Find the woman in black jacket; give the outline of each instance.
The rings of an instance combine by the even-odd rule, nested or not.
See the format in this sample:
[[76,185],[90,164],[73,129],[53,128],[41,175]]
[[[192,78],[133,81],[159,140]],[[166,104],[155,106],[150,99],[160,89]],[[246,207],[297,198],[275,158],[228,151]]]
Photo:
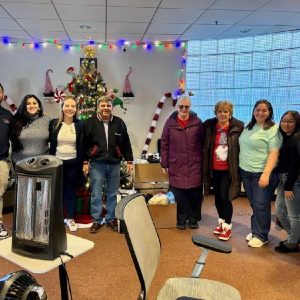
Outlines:
[[76,118],[77,112],[77,101],[72,97],[67,97],[64,101],[61,108],[61,114],[60,118],[51,120],[50,125],[50,150],[50,154],[62,159],[63,163],[63,202],[67,220],[67,224],[71,232],[77,230],[77,226],[74,220],[76,203],[76,190],[79,185],[82,172],[82,152],[83,123]]
[[237,198],[240,190],[241,181],[239,174],[239,148],[238,139],[243,130],[244,125],[241,121],[232,117],[233,111],[233,106],[231,102],[227,101],[220,101],[215,106],[215,118],[209,119],[204,122],[205,136],[203,173],[204,183],[204,189],[205,195],[208,195],[211,183],[213,181],[213,186],[215,198],[215,204],[218,214],[218,224],[214,230],[214,233],[219,235],[220,240],[227,240],[231,237],[233,208],[231,200]]

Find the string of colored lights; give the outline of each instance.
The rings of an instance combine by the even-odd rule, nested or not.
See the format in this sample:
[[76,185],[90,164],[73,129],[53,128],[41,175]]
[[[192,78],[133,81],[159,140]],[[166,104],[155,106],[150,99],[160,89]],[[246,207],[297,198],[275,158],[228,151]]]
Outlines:
[[106,50],[104,49],[114,50],[118,49],[124,51],[128,49],[134,49],[140,47],[144,48],[145,50],[150,51],[154,48],[156,48],[160,50],[164,49],[179,48],[186,48],[186,42],[177,40],[178,41],[159,41],[149,42],[133,41],[119,40],[113,43],[98,43],[94,41],[90,41],[86,43],[79,44],[75,44],[61,43],[57,40],[53,39],[41,42],[28,42],[13,40],[7,37],[2,37],[2,45],[7,46],[13,46],[15,45],[24,48],[36,49],[45,48],[49,46],[54,46],[59,49],[62,49],[66,51],[73,49],[77,50],[81,50],[87,46],[92,46],[101,49]]

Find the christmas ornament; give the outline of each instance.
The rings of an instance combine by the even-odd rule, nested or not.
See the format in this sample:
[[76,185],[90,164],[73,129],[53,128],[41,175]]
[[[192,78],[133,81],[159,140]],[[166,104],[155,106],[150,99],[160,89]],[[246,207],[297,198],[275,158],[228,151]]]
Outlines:
[[45,89],[43,95],[46,97],[53,97],[54,95],[53,87],[51,81],[49,74],[50,72],[53,73],[53,70],[52,69],[48,69],[46,72],[45,81]]
[[62,90],[60,90],[56,89],[54,94],[54,98],[57,103],[63,102],[65,97],[66,97],[66,93]]

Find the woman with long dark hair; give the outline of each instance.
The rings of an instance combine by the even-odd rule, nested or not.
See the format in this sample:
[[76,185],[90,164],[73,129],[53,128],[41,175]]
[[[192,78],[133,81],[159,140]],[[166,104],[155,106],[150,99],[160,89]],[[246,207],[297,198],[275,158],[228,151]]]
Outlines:
[[278,129],[273,120],[273,109],[271,103],[267,100],[263,99],[257,101],[254,106],[251,120],[242,133],[239,139],[240,148],[239,163],[243,185],[253,211],[251,218],[251,232],[245,237],[248,242],[248,246],[253,247],[261,247],[268,242],[268,234],[270,230],[271,222],[271,203],[274,193],[279,181],[277,173],[273,171],[277,164],[279,151],[282,141],[282,137]]
[[81,121],[77,119],[77,101],[71,96],[65,99],[61,107],[61,114],[60,118],[51,120],[50,125],[50,154],[60,158],[63,162],[63,202],[68,226],[70,231],[77,231],[77,225],[74,220],[76,203],[76,190],[83,175],[82,172],[82,149],[83,125]]
[[300,178],[299,174],[300,170],[300,114],[296,111],[287,111],[282,115],[280,122],[280,131],[283,137],[283,141],[279,155],[279,162],[277,168],[279,175],[280,182],[277,188],[277,195],[275,204],[276,210],[276,215],[282,226],[289,233],[287,240],[280,242],[276,248],[275,246],[275,251],[283,253],[295,252],[299,252],[300,232]]
[[21,160],[33,156],[42,155],[48,153],[48,148],[49,126],[50,118],[44,114],[42,104],[40,100],[34,95],[28,93],[23,99],[16,113],[13,118],[13,121],[11,133],[11,137],[13,157],[13,162],[16,163]]

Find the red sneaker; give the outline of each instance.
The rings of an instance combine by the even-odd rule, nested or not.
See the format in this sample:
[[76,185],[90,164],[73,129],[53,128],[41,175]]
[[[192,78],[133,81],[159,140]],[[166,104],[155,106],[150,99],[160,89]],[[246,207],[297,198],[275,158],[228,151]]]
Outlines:
[[224,229],[220,235],[219,238],[219,240],[223,240],[226,241],[230,239],[231,235],[231,229],[224,228]]
[[214,232],[214,234],[220,235],[223,231],[222,224],[219,224],[219,225],[215,227]]

